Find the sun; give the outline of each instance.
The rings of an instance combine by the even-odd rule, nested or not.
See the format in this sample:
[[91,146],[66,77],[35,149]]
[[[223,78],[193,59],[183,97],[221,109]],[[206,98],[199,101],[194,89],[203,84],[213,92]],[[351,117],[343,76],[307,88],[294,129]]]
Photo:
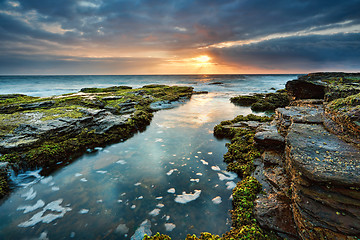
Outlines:
[[211,59],[212,58],[206,55],[202,55],[194,58],[192,59],[194,60],[198,63],[208,63]]

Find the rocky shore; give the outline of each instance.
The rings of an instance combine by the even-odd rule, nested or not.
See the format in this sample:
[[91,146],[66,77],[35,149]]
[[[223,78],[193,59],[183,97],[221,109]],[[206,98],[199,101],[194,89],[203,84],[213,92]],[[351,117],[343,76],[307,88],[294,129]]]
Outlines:
[[91,151],[96,147],[100,147],[110,143],[123,141],[139,131],[143,131],[150,122],[153,116],[152,112],[162,109],[173,107],[189,99],[193,93],[193,89],[189,87],[170,87],[163,85],[148,85],[136,90],[126,86],[119,86],[107,88],[85,88],[77,93],[43,98],[26,96],[18,94],[0,95],[0,197],[4,196],[10,191],[8,175],[10,170],[19,171],[41,167],[45,173],[68,163],[75,158],[87,151]]
[[[316,73],[303,76],[286,84],[286,88],[290,102],[289,106],[275,109],[275,118],[270,122],[264,123],[257,121],[244,120],[221,123],[221,128],[230,131],[240,131],[255,132],[253,139],[262,156],[253,158],[254,171],[250,175],[261,184],[262,190],[257,196],[253,206],[253,212],[256,226],[260,226],[259,231],[251,236],[255,239],[267,239],[262,231],[275,233],[279,238],[294,239],[359,239],[360,235],[360,133],[360,74],[334,73]],[[231,164],[243,162],[244,157],[232,159]],[[228,152],[235,152],[230,147]],[[247,238],[243,234],[240,239]],[[245,151],[239,147],[238,151]],[[241,181],[248,181],[248,177]]]

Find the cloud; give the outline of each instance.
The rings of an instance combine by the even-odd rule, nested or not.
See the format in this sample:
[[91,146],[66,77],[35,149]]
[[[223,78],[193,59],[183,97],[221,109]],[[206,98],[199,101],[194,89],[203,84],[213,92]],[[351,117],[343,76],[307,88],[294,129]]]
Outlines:
[[354,33],[352,34],[336,34],[329,36],[325,35],[316,35],[273,39],[256,43],[239,46],[235,46],[226,48],[214,48],[211,53],[221,61],[240,66],[255,66],[259,68],[272,70],[273,69],[293,70],[308,69],[315,70],[336,68],[334,69],[344,69],[350,71],[360,70],[360,45],[358,41],[360,37],[360,33]]
[[[230,64],[237,65],[243,63],[242,59],[231,55],[231,51],[239,52],[251,59],[263,59],[259,62],[269,59],[283,59],[282,54],[290,54],[287,59],[300,63],[304,68],[314,63],[322,64],[312,58],[316,56],[327,61],[335,54],[342,54],[343,58],[357,60],[348,49],[350,44],[347,36],[341,36],[342,33],[353,34],[360,24],[360,16],[357,11],[360,7],[360,0],[348,0],[341,3],[337,0],[295,0],[291,1],[283,0],[270,1],[266,0],[199,0],[195,1],[179,0],[78,0],[64,0],[56,2],[47,0],[0,0],[0,50],[4,52],[0,57],[16,55],[18,60],[30,54],[41,56],[52,56],[55,60],[58,56],[85,57],[88,52],[96,51],[100,54],[115,58],[133,55],[147,57],[149,50],[157,56],[184,56],[208,50]],[[214,49],[202,50],[198,48],[209,46],[218,46],[225,43],[238,43],[236,47],[232,45],[229,49],[218,50]],[[322,39],[325,45],[311,44],[310,39]],[[339,48],[326,45],[334,42],[346,45],[339,45]],[[276,67],[285,67],[292,64],[285,63]],[[16,73],[16,65],[8,69],[13,69],[12,73]],[[360,43],[355,41],[353,48]],[[277,46],[281,47],[279,51],[275,50]],[[249,61],[255,65],[258,61]],[[264,63],[260,66],[269,66]],[[312,55],[307,57],[304,53]],[[82,61],[88,61],[84,57]]]

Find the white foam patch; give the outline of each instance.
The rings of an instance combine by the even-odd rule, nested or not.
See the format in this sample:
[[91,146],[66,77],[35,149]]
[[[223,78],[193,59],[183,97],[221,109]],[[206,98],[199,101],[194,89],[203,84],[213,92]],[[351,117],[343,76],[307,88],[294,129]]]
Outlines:
[[79,173],[75,173],[75,177],[79,177],[83,175],[84,174]]
[[95,147],[94,150],[100,151],[104,148],[101,147]]
[[236,183],[232,181],[230,181],[226,183],[227,189],[231,190],[235,188],[236,187]]
[[196,173],[197,176],[202,176],[204,174],[200,173]]
[[108,172],[107,171],[97,170],[99,171],[95,171],[100,174],[104,174]]
[[158,208],[162,208],[166,205],[160,203],[155,206]]
[[152,233],[150,229],[151,227],[151,223],[147,218],[146,220],[141,223],[141,224],[137,229],[134,234],[131,238],[131,240],[141,240],[143,239],[145,234],[146,234],[151,237]]
[[85,178],[81,178],[83,179],[80,179],[80,181],[85,182],[89,181]]
[[219,204],[223,201],[222,200],[220,196],[218,196],[214,198],[213,197],[212,202],[215,204]]
[[161,138],[157,138],[156,137],[155,142],[163,142],[163,139]]
[[57,186],[53,186],[51,189],[53,190],[51,191],[59,191],[61,189]]
[[89,209],[82,209],[78,212],[81,214],[87,214],[89,211]]
[[185,204],[192,201],[196,200],[200,195],[201,194],[201,190],[194,190],[194,193],[189,193],[183,192],[183,194],[181,195],[177,195],[175,199],[175,202],[183,204]]
[[35,198],[37,194],[36,190],[35,192],[32,186],[29,191],[21,195],[21,197],[24,197],[26,201],[27,200],[31,200]]
[[140,186],[142,184],[139,182],[137,183],[135,183],[134,186]]
[[176,225],[172,223],[166,223],[164,224],[165,226],[166,231],[171,232],[174,228],[175,230]]
[[128,233],[129,229],[126,225],[127,224],[119,224],[115,230],[116,233],[124,234]]
[[71,232],[70,234],[70,238],[74,238],[76,234],[74,233],[76,232]]
[[221,181],[228,180],[233,180],[238,176],[236,175],[238,174],[225,171],[221,171],[224,173],[222,174],[223,173],[218,173],[218,176]]
[[154,216],[160,215],[159,214],[161,210],[158,208],[156,208],[150,212],[149,211],[149,215]]
[[127,163],[125,160],[119,160],[115,163],[123,165]]
[[171,188],[167,190],[167,192],[172,194],[175,193],[176,189],[175,191],[175,188]]
[[48,235],[47,237],[47,232],[45,231],[43,232],[42,232],[37,240],[49,240]]
[[99,203],[102,203],[103,201],[104,200],[100,199],[95,202]]
[[208,165],[208,164],[209,163],[204,160],[199,160],[203,163],[201,164]]
[[[60,205],[63,201],[63,199],[59,199],[54,201],[47,204],[43,209],[43,210],[37,213],[29,220],[19,224],[18,226],[21,227],[31,227],[41,222],[45,223],[49,223],[59,218],[62,218],[66,213],[67,212],[71,211],[72,209],[68,207],[63,207]],[[58,213],[59,214],[49,213],[45,215],[44,214],[48,211],[50,211]]]
[[171,169],[170,171],[166,173],[169,177],[173,172],[178,171],[178,169]]
[[45,207],[45,202],[41,200],[38,200],[37,203],[31,206],[32,205],[20,206],[16,209],[19,210],[24,210],[24,214],[25,213],[31,212],[35,210],[43,207],[44,205]]
[[197,182],[197,183],[201,180],[197,179],[190,179],[191,182]]
[[216,164],[216,166],[211,166],[211,169],[215,171],[220,171],[220,166],[219,168]]
[[49,176],[45,178],[40,181],[42,184],[47,184],[51,182],[53,178],[52,176]]

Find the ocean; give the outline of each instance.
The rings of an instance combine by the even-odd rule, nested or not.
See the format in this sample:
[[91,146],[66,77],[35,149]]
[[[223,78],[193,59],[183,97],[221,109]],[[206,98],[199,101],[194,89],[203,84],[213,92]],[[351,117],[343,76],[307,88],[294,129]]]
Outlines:
[[33,169],[17,175],[13,174],[12,179],[16,186],[11,195],[0,203],[0,239],[141,239],[145,233],[149,235],[159,232],[169,235],[174,239],[184,239],[187,234],[199,234],[204,231],[220,235],[231,228],[231,224],[229,211],[232,207],[231,198],[232,190],[239,180],[235,174],[227,171],[222,157],[227,151],[225,144],[229,141],[213,137],[213,127],[224,120],[231,119],[240,114],[246,115],[252,113],[251,108],[236,106],[229,102],[229,97],[241,94],[272,92],[283,88],[288,80],[296,79],[297,75],[186,75],[162,76],[0,76],[0,94],[18,93],[41,97],[76,92],[85,87],[108,87],[118,85],[127,85],[135,88],[150,84],[159,84],[193,86],[196,91],[208,91],[208,94],[195,95],[187,102],[175,108],[156,112],[151,123],[144,132],[137,134],[126,141],[100,148],[91,149],[81,157],[62,168],[55,170],[49,175],[41,175],[41,169]]

